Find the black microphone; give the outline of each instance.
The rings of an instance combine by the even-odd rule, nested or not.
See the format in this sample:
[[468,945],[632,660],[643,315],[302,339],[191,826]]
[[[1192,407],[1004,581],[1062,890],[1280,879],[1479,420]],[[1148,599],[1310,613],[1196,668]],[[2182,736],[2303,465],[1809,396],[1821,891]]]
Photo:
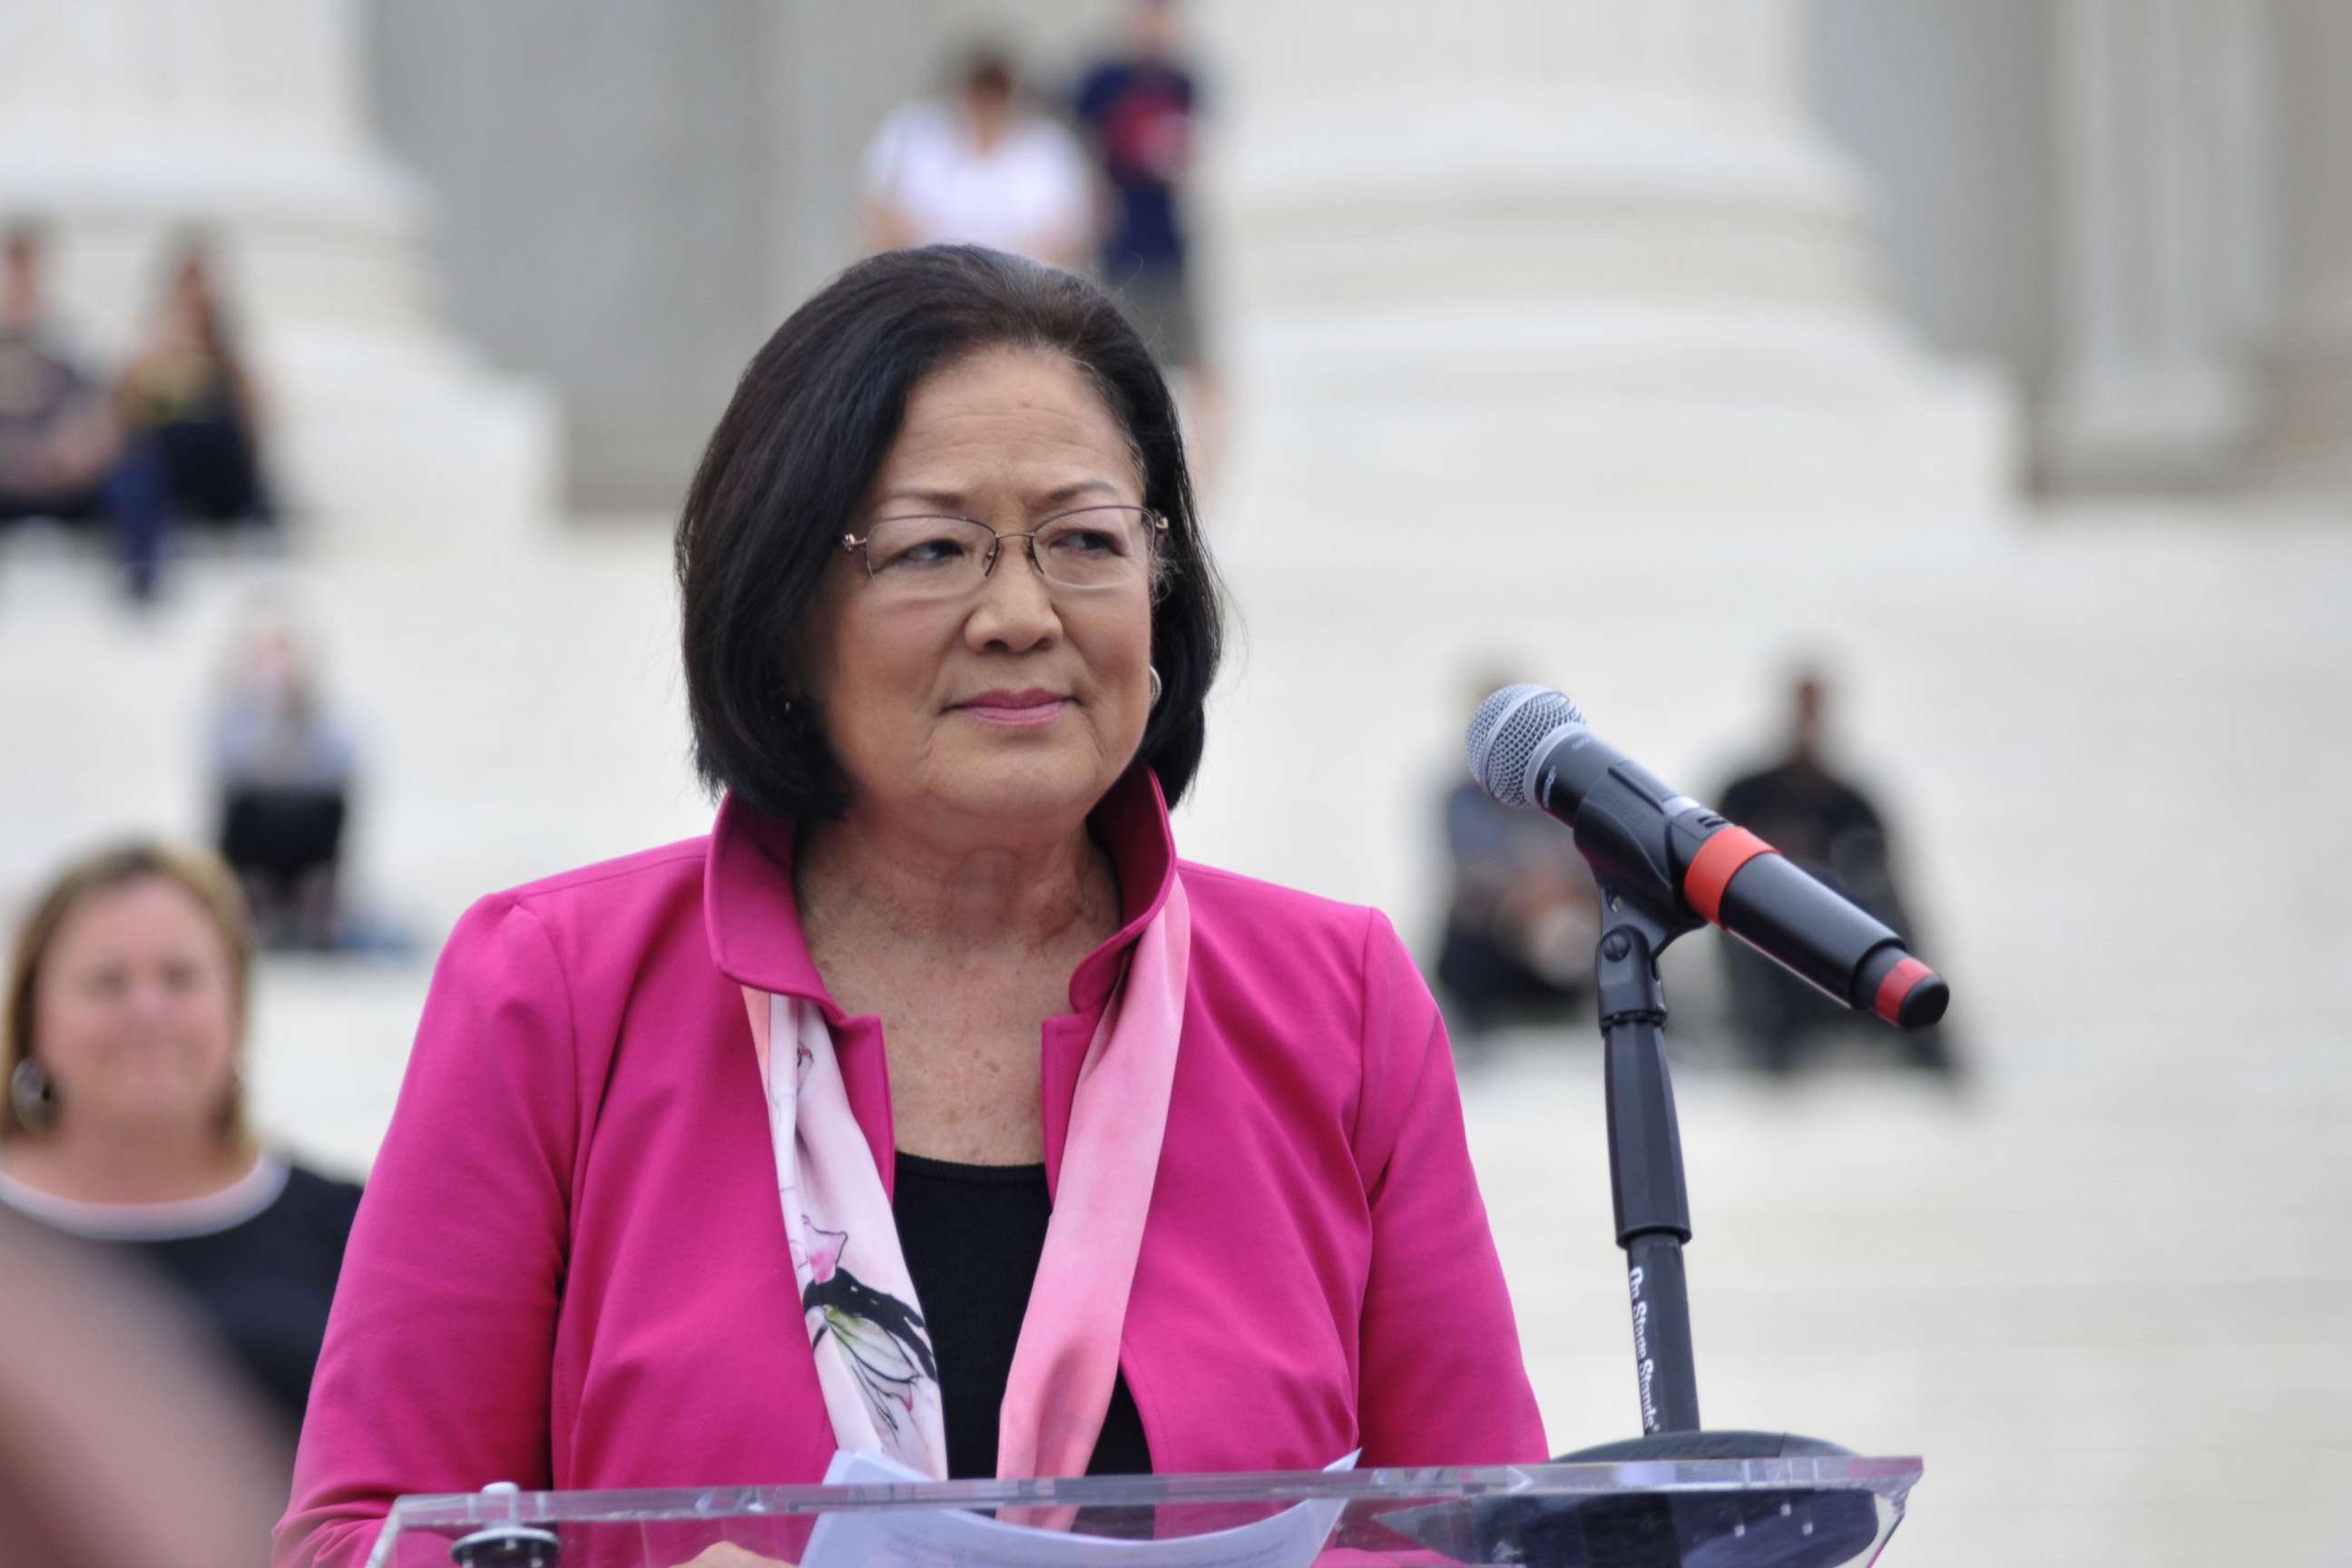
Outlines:
[[1491,797],[1507,807],[1541,810],[1573,828],[1577,844],[1608,892],[1636,900],[1667,920],[1715,923],[1847,1007],[1870,1011],[1905,1029],[1926,1026],[1942,1018],[1949,999],[1945,980],[1908,952],[1897,933],[1781,856],[1761,839],[1667,786],[1591,733],[1573,702],[1557,691],[1526,683],[1499,689],[1481,703],[1467,733],[1470,773]]

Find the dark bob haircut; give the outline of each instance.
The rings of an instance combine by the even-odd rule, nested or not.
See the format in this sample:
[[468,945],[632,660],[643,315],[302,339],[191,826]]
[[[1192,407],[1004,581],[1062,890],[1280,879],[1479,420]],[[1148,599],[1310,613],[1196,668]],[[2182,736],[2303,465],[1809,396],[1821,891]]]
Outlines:
[[750,363],[704,453],[681,513],[674,549],[682,597],[683,656],[697,768],[706,784],[778,820],[841,816],[847,790],[810,699],[814,685],[804,635],[826,570],[898,436],[910,393],[923,378],[986,349],[1007,347],[1062,353],[1088,375],[1128,437],[1143,480],[1143,503],[1168,521],[1151,608],[1151,658],[1164,682],[1138,751],[1174,805],[1196,772],[1204,742],[1204,702],[1220,658],[1222,616],[1217,577],[1201,534],[1172,396],[1142,340],[1107,295],[1077,276],[982,247],[939,246],[886,253],[852,266],[790,316]]

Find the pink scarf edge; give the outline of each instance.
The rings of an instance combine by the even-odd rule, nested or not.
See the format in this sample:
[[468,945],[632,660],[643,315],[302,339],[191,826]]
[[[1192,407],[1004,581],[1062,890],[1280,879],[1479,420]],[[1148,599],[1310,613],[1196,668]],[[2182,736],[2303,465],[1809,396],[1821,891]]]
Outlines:
[[1189,967],[1189,904],[1178,877],[1160,911],[1139,936],[1123,984],[1097,1029],[1078,1074],[1053,1215],[1016,1348],[1000,1417],[998,1477],[1004,1479],[1085,1475],[1112,1395],[1131,1287],[1162,1147],[1181,1035]]

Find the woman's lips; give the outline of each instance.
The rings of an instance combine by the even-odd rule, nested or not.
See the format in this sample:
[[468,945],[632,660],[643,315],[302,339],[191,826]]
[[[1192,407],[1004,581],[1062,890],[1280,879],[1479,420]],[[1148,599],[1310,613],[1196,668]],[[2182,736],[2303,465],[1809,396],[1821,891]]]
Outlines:
[[1030,727],[1049,723],[1070,705],[1070,699],[1055,692],[1034,689],[1017,691],[988,691],[957,704],[956,710],[986,722],[1014,727]]

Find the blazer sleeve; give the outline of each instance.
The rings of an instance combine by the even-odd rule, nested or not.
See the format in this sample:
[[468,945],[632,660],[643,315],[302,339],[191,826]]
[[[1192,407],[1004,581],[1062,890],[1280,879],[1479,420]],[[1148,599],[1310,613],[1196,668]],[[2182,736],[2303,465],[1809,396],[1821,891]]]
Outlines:
[[276,1533],[272,1562],[279,1568],[360,1568],[397,1495],[472,1491],[499,1479],[534,1489],[550,1486],[549,1398],[556,1310],[567,1252],[571,1185],[581,1119],[568,985],[548,933],[530,910],[503,895],[475,905],[454,930],[436,969],[394,1118],[359,1207],[331,1310],[299,1443],[289,1507]]
[[1357,1125],[1357,1154],[1371,1219],[1372,1248],[1360,1330],[1360,1425],[1365,1468],[1540,1461],[1549,1456],[1504,1279],[1468,1152],[1450,1043],[1434,1001],[1388,921],[1372,911],[1364,944],[1363,1084]]

